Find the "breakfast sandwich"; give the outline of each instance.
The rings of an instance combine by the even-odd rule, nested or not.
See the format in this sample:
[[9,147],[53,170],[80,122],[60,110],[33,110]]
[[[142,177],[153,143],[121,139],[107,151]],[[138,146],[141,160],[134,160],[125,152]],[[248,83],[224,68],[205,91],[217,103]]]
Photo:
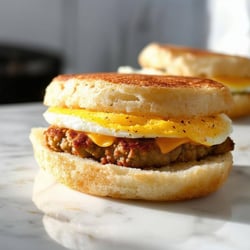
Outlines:
[[192,48],[167,44],[150,43],[139,53],[138,60],[140,65],[144,70],[144,74],[148,69],[150,73],[153,69],[154,70],[161,74],[190,76],[195,77],[200,77],[209,78],[222,83],[229,87],[232,93],[234,101],[234,104],[229,111],[228,115],[232,118],[235,118],[250,115],[250,58],[238,56],[216,53],[211,51]]
[[205,196],[217,190],[226,180],[232,167],[232,152],[234,144],[230,137],[231,129],[231,121],[224,112],[230,107],[232,100],[231,93],[227,87],[215,81],[202,78],[133,74],[103,73],[60,75],[54,78],[47,88],[43,103],[49,107],[43,115],[49,124],[48,128],[33,128],[30,135],[34,150],[35,157],[41,168],[55,177],[57,181],[73,189],[93,195],[125,199],[159,200],[182,200]]

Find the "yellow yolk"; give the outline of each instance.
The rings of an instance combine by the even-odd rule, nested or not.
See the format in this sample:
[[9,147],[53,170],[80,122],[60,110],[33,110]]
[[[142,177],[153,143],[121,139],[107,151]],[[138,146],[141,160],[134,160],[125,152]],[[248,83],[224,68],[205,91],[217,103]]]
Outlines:
[[175,139],[169,144],[177,144],[189,141],[209,146],[218,144],[224,141],[231,131],[231,122],[227,116],[222,114],[221,115],[204,117],[196,117],[185,119],[178,118],[166,119],[159,117],[150,117],[126,114],[118,113],[96,112],[82,109],[72,109],[55,107],[51,107],[44,115],[46,120],[51,124],[63,127],[65,127],[93,134],[92,138],[99,146],[112,145],[113,141],[112,137],[143,138],[164,138],[162,139],[158,139],[158,144],[164,152],[165,150],[163,144],[166,145],[167,139]]
[[250,87],[250,77],[242,77],[224,76],[215,76],[217,77],[212,77],[213,80],[220,82],[225,85],[229,87],[231,89],[237,91],[243,91],[248,89],[249,91]]

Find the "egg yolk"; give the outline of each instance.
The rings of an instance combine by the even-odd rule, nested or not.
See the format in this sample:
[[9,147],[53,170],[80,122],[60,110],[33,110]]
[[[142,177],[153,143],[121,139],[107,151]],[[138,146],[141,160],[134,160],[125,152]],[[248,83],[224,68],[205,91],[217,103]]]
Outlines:
[[177,138],[184,138],[194,142],[209,146],[215,144],[215,140],[218,141],[218,137],[226,137],[230,131],[231,125],[229,118],[223,114],[212,116],[196,117],[184,119],[178,118],[164,119],[160,117],[150,116],[143,116],[119,113],[96,112],[83,109],[71,109],[67,108],[51,107],[47,111],[54,114],[60,114],[74,116],[78,117],[84,121],[93,123],[116,132],[126,132],[130,138],[150,137]]

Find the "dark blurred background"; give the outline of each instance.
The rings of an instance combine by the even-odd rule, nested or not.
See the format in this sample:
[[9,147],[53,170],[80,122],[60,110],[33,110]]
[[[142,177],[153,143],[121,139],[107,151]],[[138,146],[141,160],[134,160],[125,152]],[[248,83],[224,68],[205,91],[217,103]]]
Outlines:
[[0,4],[0,103],[7,103],[37,101],[42,101],[45,88],[54,76],[63,73],[68,73],[116,71],[119,66],[126,65],[138,68],[137,59],[138,54],[144,46],[153,41],[164,43],[170,43],[214,50],[224,52],[249,56],[250,52],[250,45],[249,38],[250,30],[249,25],[250,1],[245,0],[121,0],[2,0]]

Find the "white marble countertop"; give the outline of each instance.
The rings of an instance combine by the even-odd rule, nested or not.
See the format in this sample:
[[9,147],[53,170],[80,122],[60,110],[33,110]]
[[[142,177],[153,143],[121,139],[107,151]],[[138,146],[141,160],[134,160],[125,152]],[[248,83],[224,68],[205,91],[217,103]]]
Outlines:
[[[38,126],[47,126],[41,115],[45,109],[41,104],[4,105],[0,106],[0,168],[1,172],[0,181],[0,250],[31,249],[73,249],[96,250],[125,249],[135,250],[159,249],[190,250],[197,249],[212,250],[250,249],[250,118],[239,120],[233,124],[234,131],[232,137],[237,145],[234,152],[234,166],[228,181],[218,192],[205,198],[184,202],[165,203],[167,202],[156,203],[137,201],[123,201],[94,197],[73,191],[55,182],[50,176],[38,171],[38,166],[33,157],[32,147],[28,138],[31,127]],[[47,212],[46,216],[37,207]]]

